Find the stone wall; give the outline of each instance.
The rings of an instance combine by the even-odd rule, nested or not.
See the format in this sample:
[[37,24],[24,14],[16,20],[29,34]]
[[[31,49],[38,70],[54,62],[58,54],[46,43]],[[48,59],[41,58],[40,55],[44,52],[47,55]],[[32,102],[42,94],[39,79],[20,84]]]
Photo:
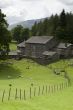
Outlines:
[[44,44],[31,44],[27,43],[26,45],[26,49],[25,50],[26,56],[37,58],[43,57],[42,56],[42,54],[46,49]]
[[53,48],[54,48],[59,44],[59,40],[58,39],[54,37],[54,38],[47,42],[45,46],[46,46],[46,50],[52,50],[53,52]]
[[25,55],[25,47],[17,47],[17,50],[21,51],[20,52],[20,54]]
[[59,54],[60,58],[67,58],[72,56],[72,47],[70,46],[64,49],[57,49],[57,53]]

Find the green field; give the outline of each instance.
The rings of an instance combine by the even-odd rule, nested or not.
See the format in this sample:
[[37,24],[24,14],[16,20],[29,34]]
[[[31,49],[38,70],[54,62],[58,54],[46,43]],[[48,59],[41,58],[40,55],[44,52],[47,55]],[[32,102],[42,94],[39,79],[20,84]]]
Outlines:
[[[73,99],[72,101],[73,93],[73,60],[62,60],[52,64],[45,66],[41,66],[43,65],[38,64],[31,60],[24,59],[19,61],[14,60],[10,60],[3,62],[1,60],[0,65],[0,110],[10,110],[8,109],[15,110],[73,110]],[[62,90],[59,90],[52,93],[53,92],[45,93],[44,91],[44,94],[40,93],[39,97],[38,94],[38,87],[40,86],[42,92],[42,88],[44,84],[44,87],[51,85],[60,85],[62,82],[63,84],[67,82],[67,79],[64,78],[64,74],[62,71],[60,75],[58,75],[54,74],[54,70],[62,70],[64,69],[67,73],[68,75],[71,80],[71,85],[70,87],[66,87]],[[12,85],[11,89],[11,93],[10,100],[8,101],[9,85],[10,84]],[[2,95],[4,90],[5,90],[5,95],[3,104],[1,101],[2,99]],[[24,88],[26,91],[26,100],[23,99],[23,94]],[[32,92],[32,97],[30,100],[29,94],[30,88],[31,86]],[[15,93],[17,87],[18,93],[18,97],[15,101]],[[36,89],[36,95],[35,97],[33,96],[34,90],[35,87]],[[20,99],[20,88],[22,92],[21,101]]]
[[17,48],[17,43],[13,41],[10,43],[10,49],[11,51],[15,51]]

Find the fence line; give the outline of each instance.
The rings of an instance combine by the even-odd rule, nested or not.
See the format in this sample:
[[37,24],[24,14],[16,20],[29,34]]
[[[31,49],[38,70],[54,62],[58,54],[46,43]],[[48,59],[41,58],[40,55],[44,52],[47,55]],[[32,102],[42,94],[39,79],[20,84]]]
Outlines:
[[[19,100],[23,100],[21,99],[25,100],[29,98],[30,99],[33,97],[43,95],[50,93],[54,93],[58,91],[60,91],[70,86],[71,85],[67,82],[63,83],[62,83],[54,85],[44,85],[41,87],[42,86],[34,87],[30,87],[28,92],[27,90],[26,92],[25,88],[22,92],[22,89],[18,90],[16,87],[15,92],[15,98],[12,98],[16,100],[18,97]],[[2,96],[1,101],[4,102],[5,94],[7,95],[5,89],[2,94]],[[11,96],[11,92],[12,88],[10,87],[8,94],[8,102],[11,98],[10,99]],[[28,95],[26,94],[29,93]],[[19,91],[19,95],[18,93]]]

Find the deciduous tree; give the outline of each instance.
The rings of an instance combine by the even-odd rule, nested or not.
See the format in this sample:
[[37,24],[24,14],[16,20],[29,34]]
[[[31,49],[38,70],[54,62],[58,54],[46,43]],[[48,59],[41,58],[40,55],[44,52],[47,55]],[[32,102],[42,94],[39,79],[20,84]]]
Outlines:
[[6,19],[5,20],[6,15],[3,13],[2,12],[0,8],[0,53],[2,56],[8,54],[9,50],[9,44],[11,41],[11,35],[7,28],[8,28],[8,25]]

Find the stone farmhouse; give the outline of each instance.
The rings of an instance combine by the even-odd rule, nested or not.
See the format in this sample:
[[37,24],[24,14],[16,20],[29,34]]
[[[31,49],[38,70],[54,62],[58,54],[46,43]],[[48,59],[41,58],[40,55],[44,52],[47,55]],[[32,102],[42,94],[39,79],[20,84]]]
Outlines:
[[40,62],[38,63],[45,63],[43,64],[47,63],[50,63],[54,61],[59,60],[61,58],[67,58],[71,56],[72,56],[72,45],[68,43],[65,43],[59,42],[59,40],[53,36],[34,36],[28,39],[28,40],[21,43],[17,45],[18,55],[24,56],[25,57],[34,59],[38,61]]

